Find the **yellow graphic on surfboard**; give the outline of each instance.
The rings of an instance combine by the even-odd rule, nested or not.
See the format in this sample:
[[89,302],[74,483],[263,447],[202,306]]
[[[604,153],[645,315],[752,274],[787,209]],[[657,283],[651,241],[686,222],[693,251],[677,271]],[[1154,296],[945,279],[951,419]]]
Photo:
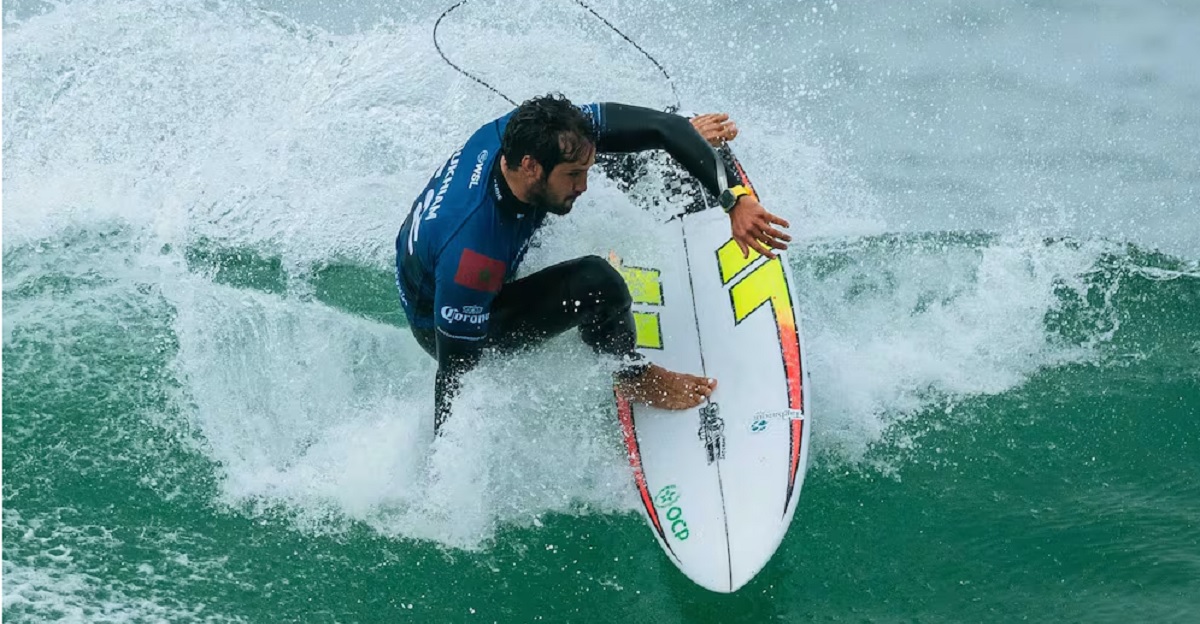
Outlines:
[[[626,267],[614,251],[610,251],[608,259],[610,263],[623,277],[629,289],[634,304],[661,306],[664,302],[660,271],[656,269],[637,267]],[[663,350],[663,341],[660,316],[658,312],[648,311],[633,311],[637,337],[636,347]]]
[[[727,286],[749,268],[755,266],[728,289],[736,325],[766,303],[770,305],[779,334],[779,340],[789,380],[789,404],[798,409],[801,403],[801,386],[799,382],[800,359],[795,315],[783,267],[779,258],[757,263],[763,256],[752,249],[748,256],[744,256],[735,240],[730,239],[715,251],[722,284]],[[633,303],[648,306],[664,306],[661,271],[651,268],[625,266],[615,251],[610,251],[608,260],[624,279],[630,291]],[[651,311],[634,311],[638,348],[663,349],[663,337],[659,312]]]

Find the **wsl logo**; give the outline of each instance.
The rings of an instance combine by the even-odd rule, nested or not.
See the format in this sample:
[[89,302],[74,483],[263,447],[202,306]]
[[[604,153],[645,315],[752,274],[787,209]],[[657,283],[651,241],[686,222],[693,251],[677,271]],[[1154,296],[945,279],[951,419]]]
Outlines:
[[468,188],[471,189],[478,185],[482,177],[483,169],[489,154],[488,150],[485,149],[478,154],[477,159],[477,163],[472,172],[470,179]]

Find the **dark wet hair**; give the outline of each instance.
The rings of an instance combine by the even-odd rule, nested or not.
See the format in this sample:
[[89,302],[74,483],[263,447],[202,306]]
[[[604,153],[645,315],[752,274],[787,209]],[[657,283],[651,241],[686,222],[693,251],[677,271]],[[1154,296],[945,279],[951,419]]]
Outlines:
[[544,168],[543,176],[548,177],[551,170],[561,162],[575,162],[587,156],[594,147],[592,120],[562,94],[549,94],[523,102],[511,117],[503,136],[500,151],[506,159],[508,169],[517,170],[524,156],[529,155]]

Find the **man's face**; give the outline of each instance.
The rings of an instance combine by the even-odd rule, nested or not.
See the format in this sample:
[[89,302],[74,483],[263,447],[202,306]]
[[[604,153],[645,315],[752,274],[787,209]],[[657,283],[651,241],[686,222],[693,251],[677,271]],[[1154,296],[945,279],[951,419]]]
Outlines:
[[531,198],[534,204],[556,215],[565,215],[570,212],[576,199],[587,189],[587,180],[588,172],[595,162],[595,148],[588,150],[582,159],[572,162],[563,162],[554,167],[548,175],[544,175],[531,187]]

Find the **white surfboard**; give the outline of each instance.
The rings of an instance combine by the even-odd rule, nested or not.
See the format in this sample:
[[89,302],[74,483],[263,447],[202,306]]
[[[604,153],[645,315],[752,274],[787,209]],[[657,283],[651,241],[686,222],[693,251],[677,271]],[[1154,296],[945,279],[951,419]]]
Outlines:
[[748,582],[768,563],[786,533],[796,508],[807,465],[810,432],[807,379],[792,275],[782,255],[770,261],[754,252],[746,259],[730,236],[729,219],[719,208],[710,208],[670,220],[664,266],[619,266],[633,294],[639,351],[666,369],[717,378],[719,387],[701,407],[685,411],[666,411],[630,403],[617,393],[617,410],[644,515],[667,556],[694,582],[716,592],[734,592]]

